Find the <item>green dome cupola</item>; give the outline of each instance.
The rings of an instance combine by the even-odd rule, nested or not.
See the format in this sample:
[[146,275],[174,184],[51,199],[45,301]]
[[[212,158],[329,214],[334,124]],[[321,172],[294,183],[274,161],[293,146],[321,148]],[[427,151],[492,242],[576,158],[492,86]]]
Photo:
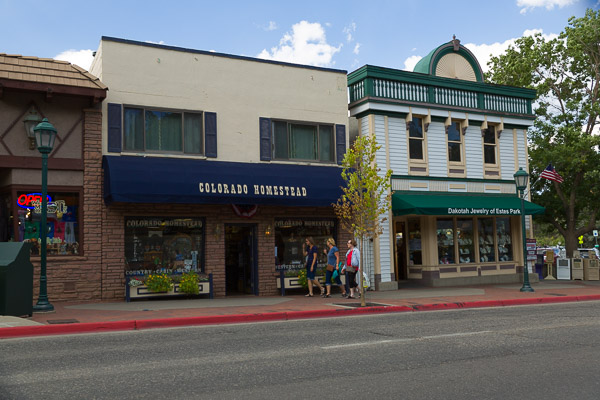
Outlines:
[[418,62],[413,71],[430,75],[476,82],[483,82],[483,72],[479,63],[473,53],[460,44],[460,40],[453,36],[453,40],[443,44],[432,51]]

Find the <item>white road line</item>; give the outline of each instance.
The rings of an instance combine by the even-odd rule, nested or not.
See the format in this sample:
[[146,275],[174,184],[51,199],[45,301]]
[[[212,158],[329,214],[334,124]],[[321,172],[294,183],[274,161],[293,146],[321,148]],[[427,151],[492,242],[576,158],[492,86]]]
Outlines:
[[374,341],[370,342],[352,343],[343,344],[328,346],[324,346],[320,349],[334,349],[354,347],[361,347],[365,346],[385,344],[390,343],[397,343],[408,342],[426,339],[434,339],[452,337],[460,337],[490,333],[493,331],[478,331],[474,332],[467,332],[447,334],[429,336],[425,336],[413,338],[409,338],[393,339]]

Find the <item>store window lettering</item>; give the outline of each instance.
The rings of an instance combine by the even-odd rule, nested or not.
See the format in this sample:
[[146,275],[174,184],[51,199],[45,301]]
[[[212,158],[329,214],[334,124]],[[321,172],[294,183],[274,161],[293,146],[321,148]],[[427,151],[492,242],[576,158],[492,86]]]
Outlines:
[[[79,233],[78,215],[79,201],[79,193],[52,192],[48,194],[46,237],[46,247],[48,255],[79,255],[81,251]],[[41,207],[41,193],[17,193],[17,201],[19,205],[17,216],[18,220],[18,230],[10,236],[15,240],[31,243],[31,255],[35,256],[40,254],[41,241],[40,237]]]
[[[41,205],[42,193],[30,193],[28,194],[20,194],[17,199],[17,205],[22,208],[29,209],[34,209],[35,205],[33,204],[38,201]],[[47,195],[47,201],[49,205],[52,201],[51,195]]]
[[257,196],[276,196],[299,197],[307,197],[307,187],[271,185],[261,185],[255,184],[250,187],[246,184],[211,183],[201,183],[199,185],[199,193],[216,194],[247,195],[250,191]]

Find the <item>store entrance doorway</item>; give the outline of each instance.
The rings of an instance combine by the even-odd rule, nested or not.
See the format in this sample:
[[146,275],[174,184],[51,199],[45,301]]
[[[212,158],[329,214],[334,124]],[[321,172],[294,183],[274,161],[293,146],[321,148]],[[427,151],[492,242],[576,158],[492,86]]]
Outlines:
[[255,224],[225,224],[225,253],[226,275],[226,295],[231,296],[249,294],[258,295],[258,268],[256,232],[257,228]]
[[407,276],[406,240],[405,221],[395,221],[394,228],[395,250],[395,272],[397,281],[406,280],[408,275]]

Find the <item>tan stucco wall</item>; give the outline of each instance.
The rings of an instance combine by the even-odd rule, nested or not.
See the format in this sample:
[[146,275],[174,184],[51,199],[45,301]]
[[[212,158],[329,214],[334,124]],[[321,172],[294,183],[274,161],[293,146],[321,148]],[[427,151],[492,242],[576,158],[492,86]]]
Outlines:
[[107,136],[106,111],[107,103],[117,103],[152,107],[216,112],[218,128],[218,159],[224,161],[259,162],[259,116],[299,121],[331,123],[348,125],[346,71],[329,71],[214,55],[201,54],[102,40],[90,72],[101,79],[109,88],[106,99],[103,104],[103,154],[107,154]]

